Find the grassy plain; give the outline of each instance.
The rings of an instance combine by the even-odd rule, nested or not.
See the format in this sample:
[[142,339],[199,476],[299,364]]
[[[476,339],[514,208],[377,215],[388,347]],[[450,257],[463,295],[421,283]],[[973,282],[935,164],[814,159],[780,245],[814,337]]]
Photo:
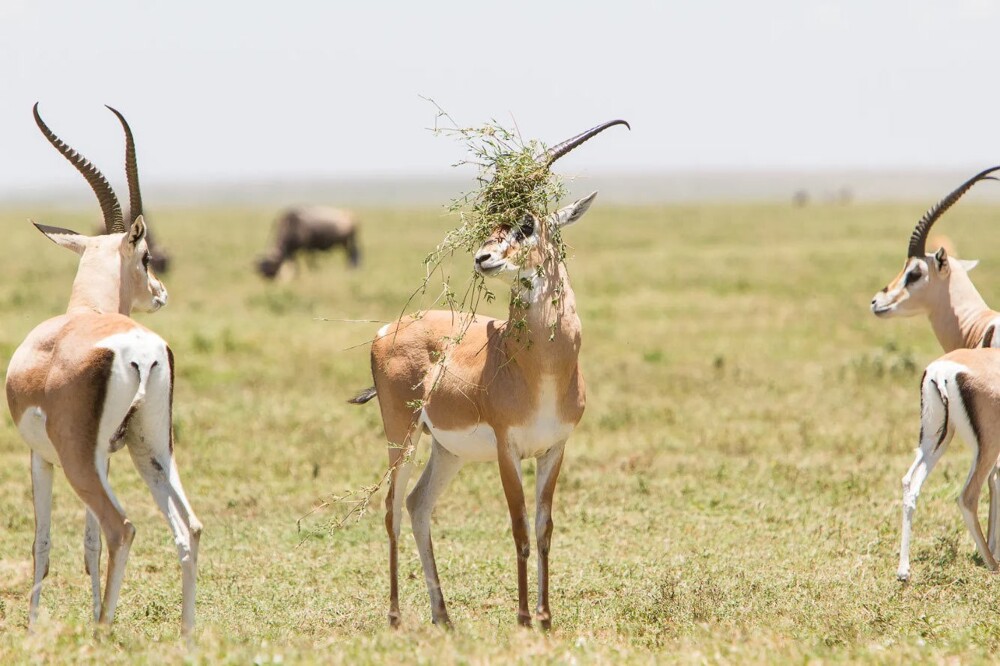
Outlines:
[[[32,524],[28,454],[7,417],[0,419],[0,662],[199,663],[580,663],[723,662],[987,660],[1000,649],[1000,579],[981,568],[954,502],[971,460],[965,446],[956,443],[925,485],[917,515],[911,584],[895,582],[901,484],[917,438],[919,372],[940,353],[925,319],[878,321],[868,311],[868,300],[897,272],[921,205],[814,206],[748,205],[623,208],[597,203],[585,219],[569,231],[570,269],[584,325],[583,369],[588,383],[588,410],[570,444],[556,500],[552,563],[554,629],[549,635],[515,628],[515,558],[496,467],[468,466],[439,504],[434,523],[437,560],[456,630],[449,634],[430,626],[428,600],[408,522],[401,543],[402,630],[387,630],[386,543],[380,507],[336,532],[325,529],[346,507],[333,507],[295,524],[319,499],[374,482],[386,465],[377,406],[353,407],[344,400],[370,382],[366,344],[378,326],[317,319],[391,319],[422,276],[421,259],[451,222],[436,210],[362,210],[364,265],[350,273],[340,256],[323,259],[289,284],[266,284],[251,273],[252,259],[267,242],[273,210],[157,210],[151,222],[174,257],[168,309],[140,319],[168,339],[177,354],[176,447],[182,478],[205,527],[200,564],[197,649],[187,653],[179,635],[180,573],[167,527],[125,455],[113,460],[112,482],[138,529],[112,637],[94,640],[82,556],[83,507],[57,474],[51,568],[42,594],[43,618],[38,635],[24,635],[31,570]],[[34,324],[65,309],[76,258],[45,240],[24,218],[80,229],[92,228],[93,212],[0,211],[5,246],[0,261],[0,366]],[[964,255],[984,260],[973,277],[989,302],[1000,304],[1000,210],[965,203],[940,223]],[[461,257],[453,271],[464,276],[471,260]]]

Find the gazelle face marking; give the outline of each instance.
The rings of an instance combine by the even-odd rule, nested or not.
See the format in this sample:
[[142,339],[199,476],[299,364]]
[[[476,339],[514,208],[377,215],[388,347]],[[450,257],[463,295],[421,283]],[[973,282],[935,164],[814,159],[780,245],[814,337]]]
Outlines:
[[475,254],[474,270],[485,277],[496,277],[510,283],[521,270],[532,269],[540,263],[540,257],[537,248],[539,244],[540,223],[532,214],[526,214],[516,228],[504,226],[496,228]]
[[952,271],[968,273],[979,263],[975,260],[964,260],[948,256],[947,252],[942,246],[932,255],[927,255],[923,258],[909,257],[900,273],[884,288],[873,297],[871,304],[871,311],[878,317],[911,316],[930,311],[935,299],[947,297],[941,292],[948,290]]
[[[925,311],[924,296],[932,290],[931,283],[937,276],[938,271],[933,267],[937,261],[910,257],[906,262],[902,270],[890,283],[874,296],[871,303],[871,311],[878,317],[901,316],[913,316]],[[932,278],[931,272],[936,273]]]
[[596,197],[596,191],[582,198],[542,219],[530,214],[525,214],[516,228],[501,226],[494,230],[475,254],[474,270],[485,277],[497,277],[512,284],[516,276],[535,271],[546,260],[547,248],[551,243],[550,224],[560,229],[575,223],[585,214]]

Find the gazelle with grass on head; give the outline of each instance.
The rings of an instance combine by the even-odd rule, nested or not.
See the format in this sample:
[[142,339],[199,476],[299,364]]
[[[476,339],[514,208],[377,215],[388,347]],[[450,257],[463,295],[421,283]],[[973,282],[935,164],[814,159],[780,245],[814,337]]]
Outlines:
[[[976,452],[972,470],[958,502],[981,555],[986,550],[993,555],[982,559],[993,569],[1000,554],[1000,478],[996,469],[997,459],[991,440],[979,440],[986,427],[973,409],[973,403],[989,403],[992,394],[982,384],[984,377],[999,376],[988,371],[994,351],[966,353],[977,348],[1000,348],[1000,313],[989,308],[967,275],[978,262],[957,260],[943,246],[931,255],[926,253],[927,236],[934,223],[980,180],[996,180],[991,174],[1000,170],[999,165],[978,173],[946,196],[923,216],[912,233],[903,270],[872,299],[872,312],[880,317],[909,316],[926,313],[941,345],[948,354],[928,366],[921,383],[921,436],[915,459],[903,480],[903,523],[898,578],[904,581],[909,579],[909,554],[913,516],[921,486],[944,451],[959,423],[958,429]],[[986,537],[984,542],[972,501],[977,502],[984,479],[988,479],[990,505]],[[954,363],[953,355],[971,359],[974,367],[981,367],[971,383],[968,367]],[[979,396],[974,398],[963,385],[979,387]]]
[[[85,567],[91,578],[95,621],[104,626],[112,623],[135,530],[107,482],[110,455],[125,446],[172,530],[182,567],[182,631],[188,635],[194,627],[196,566],[201,526],[184,493],[173,456],[172,409],[174,362],[172,353],[162,338],[129,317],[134,307],[153,312],[167,303],[167,291],[150,267],[133,144],[128,140],[126,166],[132,206],[126,226],[116,195],[98,168],[59,139],[44,123],[35,104],[34,118],[43,135],[87,180],[102,207],[107,234],[90,237],[54,227],[35,224],[50,240],[81,255],[66,314],[47,320],[32,330],[11,357],[6,380],[7,402],[15,424],[31,451],[31,470],[35,525],[33,586],[29,604],[29,629],[37,619],[42,582],[48,573],[49,561],[53,467],[61,466],[71,486],[87,507],[84,546]],[[101,532],[107,541],[109,557],[102,599],[100,579]],[[131,133],[123,116],[113,109],[129,137]]]
[[[373,343],[371,357],[374,385],[351,401],[359,404],[378,396],[389,452],[390,470],[385,522],[389,540],[390,624],[399,624],[397,545],[404,492],[413,466],[409,455],[423,432],[432,436],[430,456],[421,477],[406,501],[430,597],[433,623],[450,625],[432,548],[430,522],[434,504],[463,465],[469,462],[497,462],[511,520],[517,560],[518,623],[528,627],[533,620],[528,607],[527,566],[530,549],[528,517],[522,483],[521,460],[537,458],[535,531],[538,551],[538,619],[544,629],[550,627],[549,584],[549,551],[552,532],[552,502],[565,444],[583,414],[585,402],[584,382],[578,362],[581,343],[581,325],[568,275],[553,237],[557,230],[579,221],[596,197],[596,192],[542,219],[526,213],[518,226],[495,228],[474,256],[474,270],[482,276],[500,278],[512,286],[508,321],[477,316],[463,333],[459,319],[451,311],[429,311],[382,327]],[[540,162],[546,170],[553,162],[603,130],[626,122],[618,120],[599,125],[548,150]],[[514,330],[513,323],[523,321],[527,326]]]

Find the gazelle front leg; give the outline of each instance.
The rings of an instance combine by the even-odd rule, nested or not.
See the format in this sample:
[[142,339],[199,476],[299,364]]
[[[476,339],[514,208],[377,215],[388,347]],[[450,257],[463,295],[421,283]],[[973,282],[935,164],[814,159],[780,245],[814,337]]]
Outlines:
[[529,528],[521,475],[521,459],[509,444],[498,436],[497,448],[500,475],[511,519],[512,532],[517,554],[518,604],[518,624],[525,627],[531,627],[531,617],[528,607],[527,562],[530,553]]
[[447,627],[451,626],[441,588],[432,547],[430,524],[433,507],[437,500],[463,464],[462,460],[445,449],[434,439],[432,443],[430,456],[424,471],[406,501],[430,597],[432,612],[432,622]]
[[549,606],[549,554],[553,524],[551,517],[553,498],[563,457],[565,442],[561,442],[550,449],[537,459],[536,468],[536,521],[535,525],[538,554],[538,601],[536,616],[544,630],[551,627],[551,614]]
[[53,479],[53,465],[45,461],[38,453],[31,452],[31,463],[32,492],[35,522],[35,536],[33,546],[33,585],[29,602],[28,628],[31,632],[37,619],[42,582],[48,574],[49,566],[51,514]]
[[[100,524],[89,507],[85,512],[84,549],[84,560],[86,573],[91,577],[92,593],[92,604],[95,623],[100,618],[101,604],[100,563],[102,545]],[[105,474],[106,479],[109,472],[110,460],[109,456]]]

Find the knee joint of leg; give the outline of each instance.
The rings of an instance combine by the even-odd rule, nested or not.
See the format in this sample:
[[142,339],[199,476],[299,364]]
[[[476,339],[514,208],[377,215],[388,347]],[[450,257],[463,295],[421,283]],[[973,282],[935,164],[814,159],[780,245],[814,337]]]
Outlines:
[[136,527],[127,519],[123,521],[123,522],[118,543],[119,546],[130,546],[134,539],[136,532]]
[[518,545],[518,553],[519,557],[523,559],[527,559],[530,555],[530,544],[526,542],[526,543]]
[[203,531],[203,525],[196,519],[192,518],[190,522],[190,533],[193,538],[197,539],[202,535]]
[[406,499],[405,504],[408,512],[413,520],[415,518],[421,513],[419,498],[415,493],[411,493]]

